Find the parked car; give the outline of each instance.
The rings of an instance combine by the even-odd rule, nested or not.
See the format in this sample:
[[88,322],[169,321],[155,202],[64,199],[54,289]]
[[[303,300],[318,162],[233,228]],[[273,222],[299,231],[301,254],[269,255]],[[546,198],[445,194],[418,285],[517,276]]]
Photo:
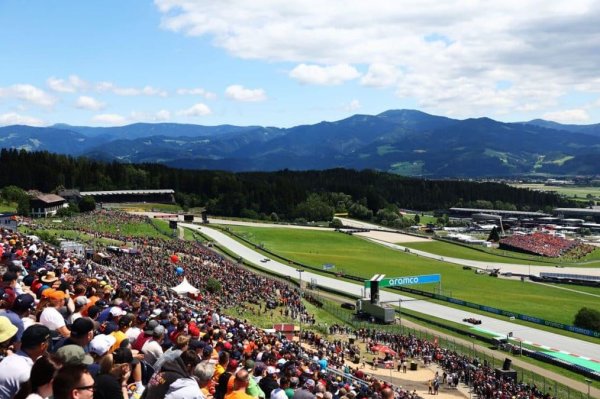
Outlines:
[[347,309],[351,310],[355,310],[356,309],[356,305],[352,303],[346,302],[345,302],[341,304],[341,307]]

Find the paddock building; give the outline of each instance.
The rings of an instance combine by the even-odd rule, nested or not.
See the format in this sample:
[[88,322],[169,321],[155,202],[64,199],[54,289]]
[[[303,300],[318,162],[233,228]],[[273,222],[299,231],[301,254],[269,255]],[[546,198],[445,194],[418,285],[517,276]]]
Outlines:
[[160,203],[175,203],[174,193],[176,192],[172,189],[148,189],[146,190],[124,190],[102,191],[83,191],[78,194],[83,198],[86,197],[93,197],[96,203],[139,203],[143,202]]

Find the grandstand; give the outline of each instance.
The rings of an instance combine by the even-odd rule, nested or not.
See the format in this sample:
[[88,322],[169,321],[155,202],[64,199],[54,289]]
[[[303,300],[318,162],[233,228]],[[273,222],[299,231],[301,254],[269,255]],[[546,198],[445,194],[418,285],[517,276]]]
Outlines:
[[172,189],[148,189],[146,190],[124,190],[102,191],[83,191],[78,194],[82,197],[86,197],[90,196],[94,198],[96,202],[114,203],[129,202],[145,202],[168,203],[174,203],[175,201],[174,197],[175,191]]
[[567,239],[553,235],[537,232],[525,235],[514,235],[500,240],[499,248],[501,249],[521,252],[536,255],[555,258],[562,256],[568,253],[574,254],[578,257],[584,256],[593,251],[594,247],[572,240]]

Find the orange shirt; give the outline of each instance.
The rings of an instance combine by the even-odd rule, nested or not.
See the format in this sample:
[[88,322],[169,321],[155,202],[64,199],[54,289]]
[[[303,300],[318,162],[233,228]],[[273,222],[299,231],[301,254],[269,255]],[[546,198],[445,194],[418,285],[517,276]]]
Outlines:
[[246,394],[244,390],[237,390],[225,395],[225,399],[257,399],[252,396],[247,394]]

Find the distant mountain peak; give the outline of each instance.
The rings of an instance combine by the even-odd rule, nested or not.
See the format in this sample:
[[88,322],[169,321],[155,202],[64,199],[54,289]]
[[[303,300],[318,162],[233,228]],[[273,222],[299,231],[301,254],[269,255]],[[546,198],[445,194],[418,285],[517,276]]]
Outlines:
[[0,128],[0,146],[6,148],[25,148],[29,150],[44,150],[58,153],[134,163],[155,162],[179,167],[220,169],[238,171],[328,169],[338,167],[381,170],[399,174],[438,177],[520,176],[524,174],[600,174],[600,165],[595,160],[600,158],[600,125],[564,125],[541,119],[517,123],[505,123],[484,117],[461,120],[435,115],[412,109],[394,109],[376,115],[356,114],[340,120],[301,125],[288,128],[226,125],[210,126],[170,123],[138,123],[117,127],[87,127],[58,123],[50,127],[10,126]]

